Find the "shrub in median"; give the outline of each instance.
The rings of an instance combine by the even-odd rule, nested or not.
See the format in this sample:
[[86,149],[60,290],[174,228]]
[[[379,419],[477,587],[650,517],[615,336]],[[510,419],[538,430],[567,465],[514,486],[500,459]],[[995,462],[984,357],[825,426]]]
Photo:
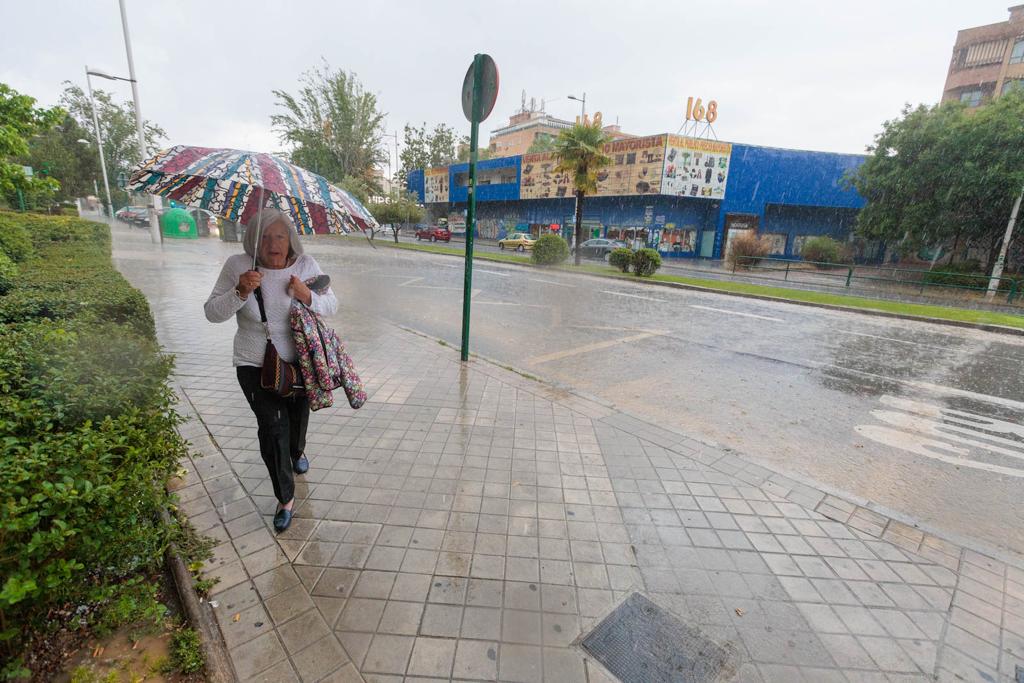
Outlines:
[[728,251],[726,257],[727,264],[733,268],[751,267],[759,263],[762,258],[768,257],[771,252],[771,244],[760,236],[750,233],[730,239],[728,243]]
[[557,265],[565,261],[569,255],[569,250],[567,242],[560,236],[550,234],[541,236],[534,244],[531,256],[532,262],[537,265]]
[[634,253],[631,249],[625,248],[615,248],[609,255],[609,264],[613,267],[618,268],[624,273],[629,273],[633,263]]
[[16,262],[26,260],[32,253],[32,244],[29,233],[24,223],[17,221],[10,215],[0,214],[0,253],[4,254],[11,260]]
[[56,630],[74,633],[114,627],[124,620],[163,614],[150,583],[174,529],[164,526],[157,514],[168,502],[164,486],[185,451],[174,428],[178,420],[168,382],[172,361],[159,353],[146,300],[111,267],[109,232],[104,225],[63,217],[0,214],[0,222],[26,230],[32,240],[32,255],[22,262],[8,293],[0,295],[0,490],[4,491],[0,522],[0,680],[26,674],[25,663],[36,665],[55,655],[44,641]]
[[848,264],[853,262],[852,256],[845,244],[827,236],[818,236],[807,240],[801,250],[800,255],[803,260],[825,264]]
[[661,266],[662,262],[660,254],[656,250],[649,248],[645,248],[637,251],[633,256],[633,271],[636,276],[649,276],[654,274]]
[[0,251],[0,295],[6,294],[13,286],[17,275],[17,268],[13,262],[6,253]]

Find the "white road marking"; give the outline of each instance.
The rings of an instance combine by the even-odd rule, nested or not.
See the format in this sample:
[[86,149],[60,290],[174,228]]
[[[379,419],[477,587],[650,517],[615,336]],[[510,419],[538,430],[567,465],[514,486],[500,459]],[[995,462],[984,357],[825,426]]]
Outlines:
[[549,362],[569,357],[633,342],[653,337],[667,335],[668,331],[652,331],[601,342],[597,342],[531,358],[527,360],[527,365],[535,365]]
[[783,320],[778,318],[742,312],[699,305],[689,305],[689,307],[697,309],[727,314],[758,319],[775,322],[786,322]]
[[[857,433],[876,442],[950,464],[1016,477],[1024,477],[1024,470],[1012,468],[971,460],[966,457],[968,449],[958,447],[933,439],[923,438],[917,434],[911,434],[880,425],[860,425],[853,428]],[[947,451],[955,455],[948,455],[939,451]]]
[[983,453],[1024,461],[1024,441],[997,435],[1024,436],[1024,427],[1018,424],[920,401],[883,394],[879,399],[880,403],[895,410],[872,410],[870,415],[884,424],[858,425],[853,429],[857,434],[882,444],[960,467],[966,467],[1002,475],[1024,478],[1024,469],[987,462]]
[[399,287],[407,286],[412,284],[423,280],[423,277],[415,277],[398,284]]
[[602,290],[600,293],[618,296],[638,299],[661,303],[667,303],[666,300],[650,297],[607,290]]
[[566,283],[547,280],[535,278],[527,278],[529,281],[569,288],[574,288],[577,286],[570,284]]
[[527,304],[516,302],[483,301],[475,300],[474,303],[483,305],[507,306],[541,308],[551,308],[547,305]]
[[1014,400],[1001,397],[978,393],[970,391],[937,385],[932,383],[914,380],[905,380],[904,383],[910,386],[943,395],[962,397],[995,404],[1014,409],[1020,411],[1024,411],[1024,402]]
[[503,277],[511,277],[511,274],[501,272],[477,268],[473,272],[479,272],[486,273]]

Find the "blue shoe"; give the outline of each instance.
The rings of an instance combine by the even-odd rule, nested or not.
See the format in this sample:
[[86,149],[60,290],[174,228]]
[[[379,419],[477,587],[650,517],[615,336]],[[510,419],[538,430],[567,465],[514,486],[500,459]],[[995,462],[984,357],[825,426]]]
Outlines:
[[273,522],[275,530],[279,533],[288,529],[292,520],[293,515],[293,511],[288,509],[281,509],[275,514]]
[[304,454],[300,454],[298,458],[293,460],[293,471],[297,474],[305,474],[309,469],[309,464],[308,460]]

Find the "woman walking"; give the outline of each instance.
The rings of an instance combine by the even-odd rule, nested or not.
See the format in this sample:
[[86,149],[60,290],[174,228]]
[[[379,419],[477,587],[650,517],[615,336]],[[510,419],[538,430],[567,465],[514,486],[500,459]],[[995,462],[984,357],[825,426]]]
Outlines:
[[[337,299],[329,288],[324,295],[311,291],[304,282],[323,273],[313,257],[304,254],[301,243],[288,215],[276,209],[265,209],[250,221],[243,242],[245,252],[228,258],[205,305],[205,315],[210,322],[221,323],[234,316],[238,325],[234,340],[233,361],[240,386],[257,420],[260,452],[269,473],[278,504],[273,524],[278,533],[288,528],[293,515],[294,495],[294,474],[304,474],[309,466],[304,450],[310,408],[305,396],[284,398],[260,386],[260,374],[266,345],[267,331],[282,360],[292,363],[296,361],[296,351],[289,323],[289,312],[292,299],[298,299],[319,315],[333,315],[337,309]],[[263,325],[255,293],[258,287],[263,300],[268,328]],[[254,254],[258,268],[251,269]]]

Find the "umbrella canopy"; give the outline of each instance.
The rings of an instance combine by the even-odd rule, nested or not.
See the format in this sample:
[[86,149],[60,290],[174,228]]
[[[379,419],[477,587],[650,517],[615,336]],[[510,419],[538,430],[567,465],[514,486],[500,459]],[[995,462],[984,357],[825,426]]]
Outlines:
[[271,155],[237,150],[184,146],[179,145],[163,150],[134,169],[127,184],[127,189],[166,197],[190,206],[206,209],[233,222],[246,222],[259,211],[261,201],[264,208],[276,208],[289,214],[299,233],[344,233],[378,227],[376,221],[365,207],[347,192],[329,183],[322,177]]

